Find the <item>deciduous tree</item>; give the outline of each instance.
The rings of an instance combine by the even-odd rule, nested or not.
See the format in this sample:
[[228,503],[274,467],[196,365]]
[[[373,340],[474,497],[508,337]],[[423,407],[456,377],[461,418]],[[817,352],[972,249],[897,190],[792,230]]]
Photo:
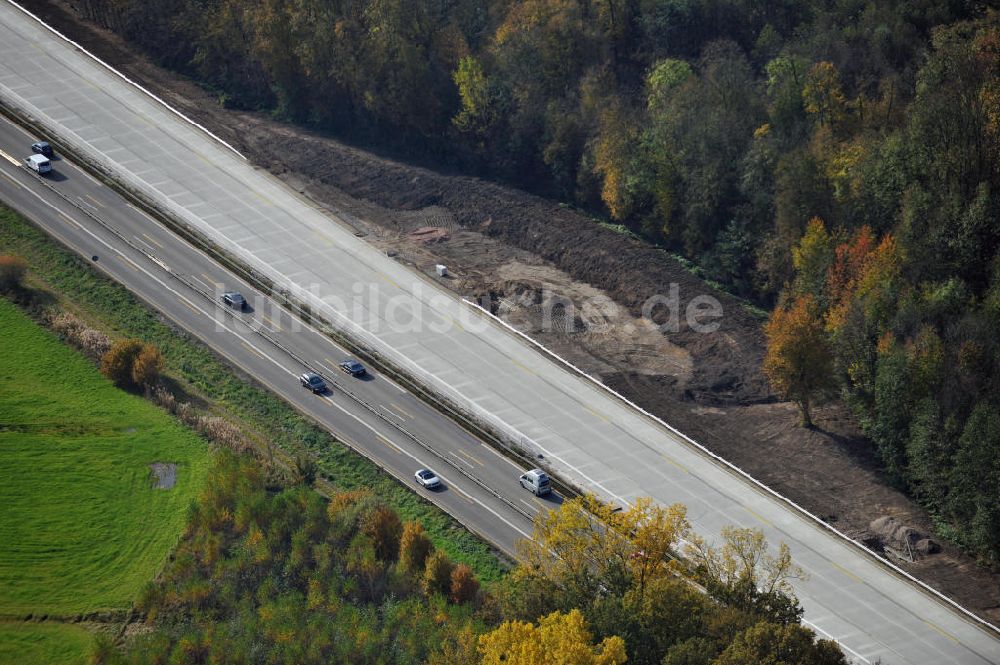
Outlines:
[[784,398],[795,402],[799,407],[803,426],[812,427],[811,404],[815,395],[834,386],[833,359],[815,301],[810,294],[796,299],[789,309],[780,307],[775,310],[765,328],[767,348],[764,364],[764,371],[775,390]]
[[539,663],[561,663],[565,665],[620,665],[627,660],[624,640],[616,636],[607,637],[595,646],[581,611],[573,610],[566,614],[557,612],[541,618],[537,625],[518,621],[505,622],[498,628],[480,637],[480,649],[483,665],[535,665]]

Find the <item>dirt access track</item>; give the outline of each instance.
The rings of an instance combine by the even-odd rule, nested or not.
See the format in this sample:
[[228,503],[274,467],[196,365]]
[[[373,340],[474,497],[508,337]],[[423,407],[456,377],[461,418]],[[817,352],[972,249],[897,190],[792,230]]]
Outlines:
[[[446,264],[452,277],[441,281],[457,293],[479,301],[513,325],[791,499],[879,553],[891,556],[868,525],[884,515],[923,534],[935,533],[929,514],[882,479],[868,445],[841,404],[829,404],[815,410],[816,429],[799,428],[795,407],[775,401],[762,374],[763,338],[760,321],[743,303],[706,285],[664,252],[597,224],[586,216],[557,203],[476,178],[444,174],[388,159],[259,114],[221,109],[216,98],[187,79],[157,67],[116,36],[80,20],[69,1],[36,0],[31,8],[49,23],[239,149],[248,158],[354,226],[357,233],[415,269],[432,275],[436,264]],[[938,535],[941,551],[897,564],[993,623],[1000,623],[1000,575],[987,571]],[[717,332],[697,333],[685,323],[684,309],[697,295],[716,297],[724,309]],[[674,284],[681,307],[677,331],[661,332],[659,324],[670,323],[667,306],[656,308],[651,321],[642,318],[642,305],[652,295],[670,296]]]

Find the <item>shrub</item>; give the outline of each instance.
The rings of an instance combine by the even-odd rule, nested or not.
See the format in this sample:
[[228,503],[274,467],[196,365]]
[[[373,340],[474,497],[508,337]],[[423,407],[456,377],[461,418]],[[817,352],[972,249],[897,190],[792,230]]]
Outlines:
[[450,598],[454,603],[459,604],[470,602],[476,598],[479,590],[479,584],[471,568],[465,564],[459,564],[452,570],[451,577],[451,581]]
[[101,372],[114,383],[120,387],[129,387],[133,385],[133,374],[132,370],[135,360],[143,350],[143,344],[140,340],[132,339],[124,339],[114,343],[101,359]]
[[433,545],[430,540],[425,534],[421,522],[411,521],[404,524],[400,541],[399,552],[399,564],[402,571],[410,575],[417,575],[425,569],[426,559],[433,549]]
[[401,522],[396,512],[387,506],[378,506],[366,515],[362,525],[362,532],[372,540],[378,559],[382,561],[391,561],[398,558],[402,528]]
[[449,594],[451,586],[451,577],[453,565],[448,556],[443,552],[435,551],[427,557],[425,568],[421,584],[424,593],[429,596],[435,594]]
[[133,383],[138,386],[149,386],[154,384],[158,379],[163,367],[163,359],[159,350],[156,346],[149,344],[145,344],[132,363],[131,373]]
[[23,286],[23,280],[27,270],[27,262],[22,257],[14,255],[2,255],[0,258],[0,290],[9,292],[21,289]]
[[78,346],[84,354],[93,359],[100,359],[111,349],[111,340],[107,335],[100,331],[90,328],[86,328],[80,332],[77,341]]

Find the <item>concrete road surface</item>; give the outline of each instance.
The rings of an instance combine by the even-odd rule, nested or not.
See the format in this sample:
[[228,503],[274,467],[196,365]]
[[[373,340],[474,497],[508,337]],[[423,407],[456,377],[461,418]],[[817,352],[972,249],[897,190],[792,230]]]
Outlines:
[[44,126],[55,143],[70,146],[166,212],[195,229],[315,309],[354,338],[524,449],[543,456],[547,466],[560,476],[611,501],[626,502],[644,494],[664,503],[684,502],[695,530],[710,536],[729,524],[761,528],[772,542],[785,541],[809,578],[795,584],[807,621],[823,635],[834,638],[859,662],[908,663],[987,663],[1000,661],[1000,646],[996,632],[977,623],[778,498],[707,455],[682,436],[627,405],[590,380],[548,358],[433,282],[377,252],[337,219],[327,215],[159,103],[64,42],[12,5],[0,2],[0,102]]
[[[100,184],[65,158],[54,160],[56,179],[41,179],[16,165],[14,157],[35,139],[0,116],[0,198],[120,283],[256,380],[278,394],[426,498],[440,506],[510,556],[514,556],[516,541],[531,534],[531,517],[542,509],[557,506],[562,498],[555,494],[538,500],[520,489],[518,478],[523,469],[388,378],[370,370],[365,378],[353,378],[341,373],[337,363],[351,355],[319,331],[294,318],[278,304]],[[314,395],[301,387],[296,376],[309,369],[323,375],[331,389],[325,395]],[[418,488],[412,476],[420,468],[432,468],[444,481],[443,488],[434,492]],[[242,293],[250,306],[242,313],[224,306],[219,296],[230,289]],[[420,444],[433,441],[433,452]]]

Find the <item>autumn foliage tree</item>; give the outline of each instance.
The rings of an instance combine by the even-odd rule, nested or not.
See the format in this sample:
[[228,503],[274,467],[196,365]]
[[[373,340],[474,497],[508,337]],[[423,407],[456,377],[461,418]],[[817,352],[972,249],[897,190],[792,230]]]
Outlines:
[[476,599],[479,589],[479,584],[471,568],[466,564],[459,564],[453,568],[451,575],[451,580],[449,597],[452,602],[458,604],[467,603]]
[[448,595],[451,589],[451,578],[454,565],[446,553],[438,550],[431,553],[426,559],[424,571],[421,581],[422,590],[428,596],[436,594]]
[[624,640],[617,636],[609,636],[596,645],[580,610],[573,610],[567,613],[556,612],[541,618],[536,624],[519,621],[508,621],[492,631],[481,636],[479,644],[483,665],[535,665],[539,663],[561,663],[567,665],[620,665],[627,660]]
[[156,346],[145,343],[133,362],[131,371],[133,383],[138,386],[147,386],[152,385],[158,380],[163,368],[163,360],[162,355]]
[[795,402],[800,410],[802,425],[812,427],[811,404],[817,394],[829,389],[834,385],[832,353],[812,294],[795,298],[790,308],[776,308],[765,328],[767,347],[764,363],[764,370],[773,388],[784,398]]
[[101,360],[101,372],[114,383],[120,387],[129,387],[134,385],[133,368],[135,361],[143,350],[144,346],[142,340],[132,339],[123,339],[114,342],[109,350],[104,355]]
[[426,559],[434,548],[430,540],[426,535],[421,524],[416,521],[408,521],[403,525],[399,548],[399,564],[403,572],[411,575],[422,574],[425,568]]

